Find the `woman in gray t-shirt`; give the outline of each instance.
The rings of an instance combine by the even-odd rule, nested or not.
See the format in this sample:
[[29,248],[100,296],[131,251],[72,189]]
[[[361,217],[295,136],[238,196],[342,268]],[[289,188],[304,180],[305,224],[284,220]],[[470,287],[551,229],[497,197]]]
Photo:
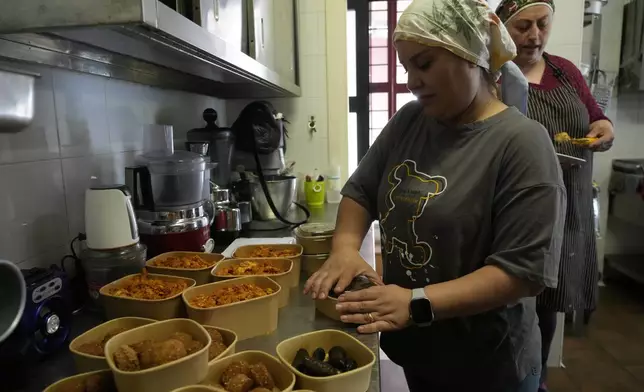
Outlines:
[[[359,333],[381,333],[381,346],[390,358],[403,367],[411,391],[453,391],[536,392],[540,369],[540,338],[537,326],[534,296],[544,288],[556,286],[565,204],[565,193],[555,152],[544,128],[496,98],[494,74],[516,54],[513,42],[485,2],[473,0],[415,0],[402,15],[393,37],[399,57],[408,74],[408,87],[419,100],[405,106],[390,121],[345,186],[337,220],[332,253],[325,265],[309,279],[304,290],[315,298],[324,298],[331,289],[340,294],[356,275],[366,275],[381,285],[340,296],[338,308],[344,322],[360,324]],[[373,220],[379,220],[382,232],[383,280],[358,256],[361,242]]]

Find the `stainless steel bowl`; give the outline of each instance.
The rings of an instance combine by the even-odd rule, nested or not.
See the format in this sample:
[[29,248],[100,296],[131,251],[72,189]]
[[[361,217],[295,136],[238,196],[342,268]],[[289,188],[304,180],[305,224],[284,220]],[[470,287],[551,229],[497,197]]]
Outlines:
[[[296,199],[297,191],[297,177],[289,176],[269,175],[271,176],[265,176],[268,190],[278,213],[284,217],[293,203]],[[276,218],[269,205],[262,189],[259,179],[255,179],[251,184],[251,194],[252,198],[251,202],[253,210],[254,217],[260,220],[272,220]]]
[[4,341],[9,335],[11,335],[20,322],[26,302],[26,286],[23,275],[18,267],[14,264],[5,260],[0,260],[0,342]]

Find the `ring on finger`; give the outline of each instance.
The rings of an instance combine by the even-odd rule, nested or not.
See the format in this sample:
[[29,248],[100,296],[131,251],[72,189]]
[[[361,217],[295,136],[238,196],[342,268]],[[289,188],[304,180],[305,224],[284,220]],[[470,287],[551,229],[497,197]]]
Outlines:
[[369,324],[374,323],[375,321],[375,319],[373,315],[371,314],[373,313],[369,313],[365,314],[365,316]]

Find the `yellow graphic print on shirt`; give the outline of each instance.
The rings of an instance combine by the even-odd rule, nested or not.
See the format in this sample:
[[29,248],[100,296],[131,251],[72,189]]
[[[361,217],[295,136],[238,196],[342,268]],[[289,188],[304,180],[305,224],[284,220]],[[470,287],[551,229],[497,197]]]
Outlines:
[[[388,176],[388,181],[391,186],[385,197],[385,203],[387,210],[380,218],[380,224],[382,231],[382,238],[388,260],[398,259],[403,267],[407,269],[418,269],[428,266],[433,267],[430,263],[432,255],[432,249],[429,243],[421,240],[418,233],[423,229],[416,227],[417,220],[422,216],[429,201],[444,192],[447,186],[447,178],[440,176],[432,176],[417,170],[415,160],[406,160],[402,163],[393,167]],[[426,236],[430,233],[422,233]]]

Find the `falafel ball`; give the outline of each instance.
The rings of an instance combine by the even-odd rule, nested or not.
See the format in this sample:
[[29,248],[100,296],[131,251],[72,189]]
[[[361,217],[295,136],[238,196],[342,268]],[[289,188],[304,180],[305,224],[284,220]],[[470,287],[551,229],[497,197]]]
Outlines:
[[210,336],[213,342],[217,342],[224,343],[224,341],[223,337],[219,331],[213,328],[206,328],[206,330]]
[[145,340],[134,344],[131,346],[137,353],[139,358],[141,369],[146,369],[150,368],[154,366],[152,352],[153,352],[154,344],[152,340]]
[[175,332],[168,338],[170,339],[174,339],[178,340],[182,342],[186,348],[190,345],[193,340],[193,338],[190,334],[183,332]]
[[184,345],[181,341],[174,339],[169,339],[159,343],[154,343],[151,354],[153,366],[158,366],[166,363],[171,362],[184,357],[187,355],[187,351]]
[[269,371],[264,363],[259,362],[250,366],[251,377],[257,385],[269,389],[275,388],[275,383],[273,378]]
[[221,382],[228,390],[228,382],[234,377],[239,374],[243,374],[250,378],[251,375],[250,370],[250,366],[248,362],[243,360],[239,361],[235,361],[230,364],[222,373],[221,378]]
[[140,364],[138,356],[134,349],[127,345],[122,345],[114,352],[113,357],[116,366],[119,370],[126,371],[136,371],[141,369]]
[[227,384],[226,389],[230,392],[249,392],[252,388],[254,384],[252,379],[245,375],[240,373],[231,378]]
[[225,351],[228,348],[223,344],[224,343],[212,341],[211,345],[209,348],[209,360],[211,360],[215,358]]
[[188,354],[191,354],[198,351],[204,347],[203,343],[197,340],[192,340],[189,344],[185,346]]

